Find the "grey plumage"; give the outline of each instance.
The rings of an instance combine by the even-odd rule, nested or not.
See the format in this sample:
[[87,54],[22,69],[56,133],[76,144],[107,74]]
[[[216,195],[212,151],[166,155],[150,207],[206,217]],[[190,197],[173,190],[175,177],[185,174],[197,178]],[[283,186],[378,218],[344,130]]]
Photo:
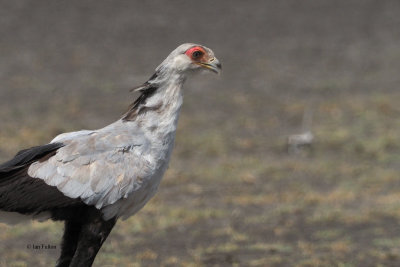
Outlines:
[[[0,199],[0,219],[16,212],[32,216],[66,221],[61,255],[59,261],[60,266],[91,265],[98,250],[117,220],[127,218],[141,209],[156,192],[168,164],[172,152],[180,109],[183,100],[182,87],[188,73],[192,73],[200,70],[207,69],[218,73],[222,67],[211,50],[203,46],[192,44],[183,44],[176,49],[157,67],[156,72],[150,79],[137,89],[140,95],[122,118],[103,128],[96,130],[85,130],[62,134],[53,139],[50,144],[22,151],[12,160],[0,166],[0,192],[4,192]],[[17,201],[20,205],[13,205]]]

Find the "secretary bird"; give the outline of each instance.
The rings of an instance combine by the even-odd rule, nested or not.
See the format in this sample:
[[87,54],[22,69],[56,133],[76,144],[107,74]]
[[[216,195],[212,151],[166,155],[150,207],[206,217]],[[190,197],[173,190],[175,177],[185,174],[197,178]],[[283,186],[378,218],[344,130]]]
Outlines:
[[7,223],[24,218],[62,220],[66,223],[61,245],[61,253],[56,266],[91,266],[99,250],[118,219],[126,219],[141,209],[156,192],[162,177],[167,168],[173,147],[179,112],[183,100],[182,87],[187,75],[202,70],[209,70],[219,74],[221,65],[210,48],[200,45],[187,43],[179,46],[159,65],[150,79],[136,89],[140,94],[121,119],[103,128],[96,130],[84,130],[60,134],[48,144],[19,151],[14,158],[0,165],[0,220]]

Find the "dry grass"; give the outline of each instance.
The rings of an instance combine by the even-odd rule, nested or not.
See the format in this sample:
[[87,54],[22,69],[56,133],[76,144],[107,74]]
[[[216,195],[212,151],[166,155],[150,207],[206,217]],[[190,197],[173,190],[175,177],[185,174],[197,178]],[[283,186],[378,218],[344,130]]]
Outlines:
[[[119,222],[100,253],[96,262],[100,266],[204,266],[241,266],[245,264],[249,266],[357,266],[374,262],[392,266],[398,263],[399,232],[397,224],[400,219],[400,192],[397,166],[398,142],[395,133],[400,131],[400,124],[395,121],[399,94],[366,96],[358,96],[348,101],[333,99],[318,104],[313,127],[317,140],[311,149],[297,155],[288,155],[285,151],[284,137],[268,138],[255,134],[246,141],[240,135],[252,128],[242,127],[243,121],[235,118],[211,130],[199,132],[190,126],[207,122],[201,120],[205,113],[190,117],[184,112],[177,138],[177,144],[171,166],[156,197],[137,215],[124,222]],[[27,242],[44,242],[58,244],[62,229],[62,224],[49,222],[21,225],[11,228],[1,225],[2,261],[7,266],[25,266],[29,263],[45,266],[55,261],[58,251],[33,252],[24,248]],[[14,142],[8,142],[10,151],[14,149],[30,134],[29,140],[41,140],[36,131],[27,130],[13,136],[2,135]],[[282,106],[269,106],[280,110],[280,118],[288,118],[306,108],[306,103],[297,102],[293,108],[288,104]],[[257,121],[258,126],[273,130],[275,123]],[[242,133],[232,131],[240,128]]]
[[[147,78],[169,50],[186,41],[199,42],[213,48],[225,71],[219,78],[205,76],[188,80],[172,162],[156,196],[134,217],[118,223],[98,255],[94,266],[343,266],[400,266],[400,169],[400,100],[399,5],[398,1],[346,0],[338,1],[240,1],[220,2],[205,0],[195,5],[189,1],[172,1],[161,6],[159,1],[96,1],[70,1],[66,4],[55,1],[26,0],[0,3],[0,91],[0,161],[8,159],[20,149],[45,143],[61,132],[101,127],[119,117],[132,98],[127,91]],[[53,266],[60,250],[33,250],[25,248],[30,243],[58,244],[62,234],[62,223],[35,222],[11,227],[0,224],[0,266]],[[286,144],[288,135],[301,133],[303,112],[313,113],[311,129],[316,138],[313,146],[288,155]]]

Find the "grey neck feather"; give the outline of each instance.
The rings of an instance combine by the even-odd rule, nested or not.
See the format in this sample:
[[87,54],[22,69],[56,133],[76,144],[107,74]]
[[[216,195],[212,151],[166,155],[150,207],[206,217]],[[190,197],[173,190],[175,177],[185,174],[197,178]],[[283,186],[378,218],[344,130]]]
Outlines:
[[171,112],[175,112],[179,110],[182,102],[182,96],[181,89],[185,79],[185,74],[173,71],[168,71],[168,69],[162,68],[159,67],[149,80],[142,85],[133,89],[134,90],[140,92],[140,94],[136,100],[131,104],[128,111],[122,116],[122,121],[135,121],[148,112],[156,112],[160,114],[165,113],[170,113],[166,111],[172,108]]

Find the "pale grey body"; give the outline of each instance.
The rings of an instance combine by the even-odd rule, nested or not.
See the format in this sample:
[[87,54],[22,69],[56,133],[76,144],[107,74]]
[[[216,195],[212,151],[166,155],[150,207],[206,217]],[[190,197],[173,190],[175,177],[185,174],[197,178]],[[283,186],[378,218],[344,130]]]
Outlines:
[[119,120],[99,130],[74,132],[59,135],[51,142],[60,142],[66,145],[59,149],[55,156],[44,162],[36,162],[30,166],[28,172],[30,176],[42,179],[49,185],[55,186],[68,197],[75,198],[80,197],[87,205],[94,205],[103,211],[105,220],[114,216],[126,218],[138,211],[155,193],[168,164],[173,147],[179,112],[182,102],[182,93],[181,89],[182,83],[173,83],[157,90],[165,90],[164,94],[149,101],[146,105],[163,105],[156,111],[150,111],[138,116],[135,121],[125,121]]
[[47,160],[34,162],[28,169],[28,174],[32,177],[43,180],[48,185],[55,186],[65,195],[71,198],[79,198],[88,205],[92,205],[101,210],[105,220],[114,217],[125,219],[132,215],[143,207],[150,198],[154,195],[167,168],[173,147],[180,108],[182,104],[182,86],[188,73],[207,68],[219,73],[220,65],[210,49],[202,46],[210,63],[194,62],[185,52],[196,44],[183,44],[173,51],[156,70],[158,76],[149,82],[157,86],[156,92],[146,100],[144,107],[146,111],[138,114],[131,120],[125,120],[121,119],[101,129],[90,131],[86,130],[61,134],[51,141],[63,143],[65,146],[57,150],[56,154]]
[[155,193],[166,170],[172,153],[180,108],[182,104],[182,86],[188,74],[206,69],[219,73],[221,66],[211,50],[203,46],[192,44],[183,44],[174,50],[160,65],[150,79],[135,89],[141,93],[121,119],[103,128],[96,130],[85,130],[62,134],[53,139],[50,144],[30,148],[18,152],[14,158],[0,165],[0,220],[15,223],[26,217],[40,220],[51,219],[64,221],[64,232],[61,244],[61,252],[57,262],[57,267],[72,267],[91,266],[99,250],[119,218],[125,219],[140,210]]

